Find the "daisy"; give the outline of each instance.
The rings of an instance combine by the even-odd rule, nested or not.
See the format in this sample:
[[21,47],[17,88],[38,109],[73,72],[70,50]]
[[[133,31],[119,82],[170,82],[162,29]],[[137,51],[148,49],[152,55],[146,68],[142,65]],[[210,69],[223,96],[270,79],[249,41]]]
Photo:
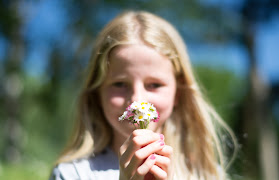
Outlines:
[[119,117],[119,121],[127,120],[131,123],[135,125],[136,124],[142,129],[146,129],[151,121],[156,122],[159,120],[159,116],[158,112],[154,106],[153,104],[144,101],[138,102],[136,101],[134,102],[126,108],[126,111]]

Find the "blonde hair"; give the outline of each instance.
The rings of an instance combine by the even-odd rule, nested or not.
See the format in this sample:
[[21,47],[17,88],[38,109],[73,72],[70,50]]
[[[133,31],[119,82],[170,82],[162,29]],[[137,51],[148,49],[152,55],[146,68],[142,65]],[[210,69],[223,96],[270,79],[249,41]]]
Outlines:
[[234,135],[210,105],[206,101],[201,92],[198,84],[194,76],[185,45],[179,34],[172,25],[163,19],[157,16],[147,12],[139,12],[129,11],[118,16],[109,23],[101,32],[96,40],[94,49],[90,62],[88,78],[82,91],[80,96],[75,128],[73,136],[70,140],[70,144],[66,148],[61,157],[57,163],[68,161],[90,155],[93,153],[97,154],[110,144],[112,140],[111,128],[105,119],[99,101],[98,90],[105,78],[108,66],[108,55],[114,47],[125,44],[131,44],[142,43],[151,47],[168,58],[172,63],[177,81],[178,105],[174,108],[171,118],[164,123],[163,132],[165,136],[166,143],[173,147],[174,151],[173,156],[173,165],[176,179],[224,179],[226,175],[224,170],[225,162],[223,149],[217,129],[222,128],[231,136],[234,143],[236,145]]

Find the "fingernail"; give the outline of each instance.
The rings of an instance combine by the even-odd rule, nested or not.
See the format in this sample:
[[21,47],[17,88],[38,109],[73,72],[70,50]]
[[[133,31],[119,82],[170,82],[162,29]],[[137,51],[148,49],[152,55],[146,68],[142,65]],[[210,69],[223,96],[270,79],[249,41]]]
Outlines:
[[154,160],[156,158],[154,154],[153,153],[150,157],[150,159]]
[[160,134],[160,139],[163,140],[164,140],[164,135],[162,134]]
[[163,140],[160,140],[159,142],[160,146],[164,146],[165,144]]

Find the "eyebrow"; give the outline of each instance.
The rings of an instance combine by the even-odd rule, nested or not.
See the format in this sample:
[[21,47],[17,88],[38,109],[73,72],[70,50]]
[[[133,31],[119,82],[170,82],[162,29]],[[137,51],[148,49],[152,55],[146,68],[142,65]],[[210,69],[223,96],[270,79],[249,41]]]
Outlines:
[[111,78],[118,79],[123,79],[128,77],[130,77],[126,75],[121,73],[122,74],[110,74],[111,76]]
[[113,81],[120,80],[124,80],[128,78],[130,76],[125,75],[121,74],[123,75],[117,75],[113,74],[110,76],[106,76],[109,78],[106,80]]

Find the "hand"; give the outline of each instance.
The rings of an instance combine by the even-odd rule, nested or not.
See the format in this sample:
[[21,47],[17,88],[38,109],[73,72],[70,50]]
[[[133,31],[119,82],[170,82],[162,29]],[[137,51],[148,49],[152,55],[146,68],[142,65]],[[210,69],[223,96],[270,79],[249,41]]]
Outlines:
[[143,129],[139,129],[134,131],[131,135],[120,148],[119,158],[120,168],[120,179],[123,180],[152,180],[150,179],[166,180],[170,175],[171,161],[170,157],[172,153],[172,147],[165,145],[163,135],[157,134],[150,130]]

